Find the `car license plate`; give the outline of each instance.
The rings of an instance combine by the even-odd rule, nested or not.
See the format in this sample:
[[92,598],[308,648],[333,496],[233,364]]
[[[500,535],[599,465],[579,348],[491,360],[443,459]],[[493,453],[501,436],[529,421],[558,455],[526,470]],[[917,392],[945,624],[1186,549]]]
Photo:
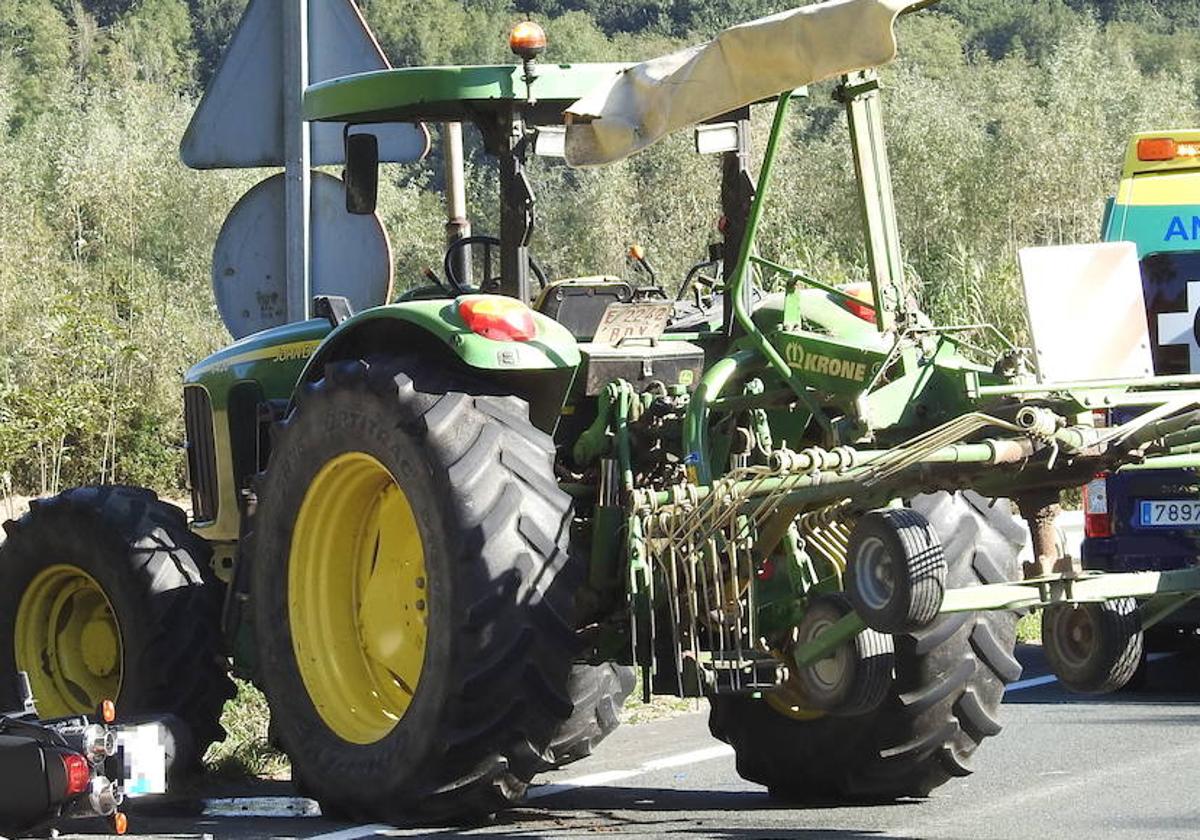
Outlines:
[[138,725],[117,727],[117,741],[124,758],[125,794],[131,798],[165,793],[167,789],[167,742],[169,738],[166,727],[157,722]]
[[1200,500],[1142,500],[1139,507],[1139,522],[1142,527],[1177,527],[1200,526]]
[[664,332],[673,310],[673,305],[669,302],[637,303],[627,303],[613,302],[606,308],[592,342],[599,344],[617,345],[624,341],[657,339]]

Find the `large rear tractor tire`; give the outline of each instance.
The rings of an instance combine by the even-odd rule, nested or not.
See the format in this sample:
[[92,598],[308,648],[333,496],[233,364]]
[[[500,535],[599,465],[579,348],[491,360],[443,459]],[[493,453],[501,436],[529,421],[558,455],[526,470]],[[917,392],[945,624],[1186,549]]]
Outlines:
[[568,687],[577,643],[573,624],[574,594],[584,571],[568,552],[572,503],[553,478],[553,441],[529,422],[527,405],[430,360],[406,357],[331,362],[279,427],[268,468],[258,483],[258,502],[251,526],[251,592],[261,682],[271,707],[275,731],[301,784],[326,810],[358,819],[394,822],[470,821],[502,809],[521,796],[532,774],[553,763],[549,746],[575,708]]
[[103,699],[113,699],[121,717],[173,714],[185,724],[193,747],[179,743],[176,769],[194,769],[208,745],[225,737],[219,719],[226,700],[235,694],[221,646],[220,619],[222,588],[212,572],[208,545],[189,532],[184,512],[140,488],[109,486],[77,488],[35,503],[22,519],[4,524],[8,538],[0,547],[0,710],[17,707],[16,671],[27,671],[39,711],[44,718],[96,712]]
[[[895,637],[895,679],[889,696],[877,711],[857,717],[817,717],[803,710],[785,715],[772,702],[746,697],[712,697],[711,733],[735,747],[738,772],[743,778],[763,785],[780,798],[812,802],[849,799],[875,801],[924,796],[953,777],[970,774],[972,757],[982,740],[1001,731],[998,713],[1005,685],[1018,677],[1021,669],[1014,657],[1016,615],[1000,612],[950,614],[919,630]],[[987,501],[973,493],[937,494],[915,498],[910,506],[925,516],[941,541],[948,567],[947,586],[958,587],[1011,580],[1018,574],[1017,553],[1025,537],[1002,502],[990,508]]]
[[549,747],[553,766],[560,767],[591,755],[596,746],[620,725],[619,713],[625,701],[634,688],[636,680],[635,671],[632,667],[606,663],[599,665],[576,664],[572,670],[568,691],[575,707],[571,715],[560,727]]

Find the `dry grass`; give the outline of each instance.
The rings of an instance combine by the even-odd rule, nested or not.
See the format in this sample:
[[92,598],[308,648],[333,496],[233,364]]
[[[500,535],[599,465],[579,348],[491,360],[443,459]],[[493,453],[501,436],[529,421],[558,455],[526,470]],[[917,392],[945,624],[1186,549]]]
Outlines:
[[626,701],[620,715],[622,723],[626,725],[636,725],[671,717],[681,714],[707,708],[707,703],[701,699],[666,696],[652,696],[649,702],[643,702],[643,684],[641,672],[638,668],[635,688]]

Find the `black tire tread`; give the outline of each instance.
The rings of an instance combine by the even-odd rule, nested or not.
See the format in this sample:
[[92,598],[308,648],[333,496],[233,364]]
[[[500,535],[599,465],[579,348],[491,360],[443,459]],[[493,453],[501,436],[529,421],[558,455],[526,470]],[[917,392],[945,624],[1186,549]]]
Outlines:
[[[906,633],[928,627],[938,615],[946,586],[946,561],[937,533],[919,512],[905,508],[886,508],[868,512],[860,518],[852,534],[848,551],[847,596],[869,627],[885,633]],[[879,608],[872,608],[861,596],[856,586],[858,545],[869,537],[877,538],[890,548],[894,559],[903,562],[903,567],[895,570],[895,592],[891,602]]]
[[[1135,676],[1143,660],[1144,642],[1137,602],[1132,598],[1124,598],[1104,602],[1075,605],[1060,605],[1048,607],[1043,611],[1043,648],[1048,662],[1061,683],[1074,692],[1084,694],[1104,694],[1116,691],[1128,684]],[[1081,669],[1067,666],[1058,646],[1053,626],[1059,616],[1065,616],[1071,609],[1085,609],[1091,611],[1099,631],[1099,646]]]
[[635,672],[632,667],[606,663],[599,665],[578,664],[573,667],[569,686],[574,706],[571,716],[562,724],[548,748],[552,767],[560,767],[589,756],[600,742],[614,731],[620,724],[619,712],[635,685]]
[[[774,711],[767,703],[748,697],[717,696],[711,699],[710,732],[734,747],[739,775],[767,787],[775,796],[809,802],[836,800],[877,801],[924,796],[951,778],[971,773],[971,759],[981,742],[1001,731],[997,715],[1005,684],[1020,675],[1010,654],[1015,641],[1015,614],[985,612],[947,616],[930,626],[896,638],[896,681],[890,698],[875,714],[846,719],[827,717],[809,721],[792,720]],[[913,508],[931,523],[945,550],[948,587],[1000,581],[1019,572],[1010,516],[1003,505],[990,505],[975,493],[935,494],[914,499]]]
[[[0,586],[20,568],[39,567],[43,557],[103,557],[116,564],[138,592],[145,612],[135,617],[117,615],[126,641],[125,687],[116,701],[121,715],[173,714],[184,722],[193,740],[191,770],[211,743],[225,739],[219,720],[225,704],[235,693],[221,639],[220,618],[223,588],[210,567],[211,551],[205,542],[188,531],[186,514],[147,489],[122,486],[93,486],[70,489],[50,499],[36,500],[21,519],[4,523],[9,539],[0,546]],[[4,678],[0,693],[0,707],[9,707],[11,679]],[[0,629],[0,644],[11,650],[7,629]],[[137,620],[137,633],[125,623]]]
[[[553,480],[554,441],[529,422],[527,405],[519,399],[489,393],[488,388],[460,373],[415,357],[378,357],[328,364],[324,377],[305,390],[292,413],[278,426],[274,455],[291,446],[306,414],[339,399],[380,400],[396,416],[397,428],[420,442],[435,482],[447,489],[444,510],[457,529],[446,542],[463,606],[453,615],[455,692],[444,698],[436,747],[407,778],[364,781],[331,772],[349,750],[321,744],[290,724],[280,688],[265,680],[282,742],[292,755],[294,771],[324,807],[357,819],[409,823],[470,822],[505,808],[521,797],[532,775],[553,763],[549,743],[574,708],[566,681],[578,647],[572,619],[574,585],[583,575],[568,551],[571,499]],[[260,489],[259,520],[265,515],[273,488],[271,466],[256,484]],[[261,521],[251,527],[263,532],[269,526]]]

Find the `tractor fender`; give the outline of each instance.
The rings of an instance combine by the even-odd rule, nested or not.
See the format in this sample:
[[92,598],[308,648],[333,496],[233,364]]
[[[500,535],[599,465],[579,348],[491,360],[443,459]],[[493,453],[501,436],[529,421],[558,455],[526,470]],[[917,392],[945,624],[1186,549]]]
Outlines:
[[322,378],[327,362],[348,358],[361,358],[381,352],[396,354],[414,352],[429,356],[442,355],[473,370],[479,378],[529,400],[533,422],[547,432],[553,429],[581,359],[577,341],[564,326],[531,309],[537,333],[528,341],[495,340],[472,332],[459,313],[459,298],[402,302],[373,308],[351,317],[331,331],[309,359],[297,383],[298,388]]

